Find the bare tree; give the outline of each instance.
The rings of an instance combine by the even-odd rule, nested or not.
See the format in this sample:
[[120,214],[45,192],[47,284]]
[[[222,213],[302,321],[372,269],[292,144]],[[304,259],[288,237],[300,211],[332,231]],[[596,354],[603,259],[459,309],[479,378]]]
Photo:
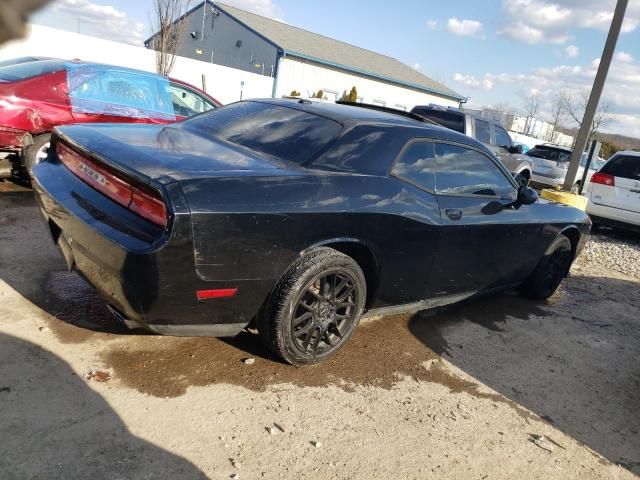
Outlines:
[[551,111],[552,129],[550,133],[550,138],[546,139],[551,142],[556,142],[558,135],[557,128],[562,117],[564,117],[566,113],[566,108],[567,98],[569,94],[564,90],[562,90],[556,94],[552,97],[551,106]]
[[[570,118],[580,127],[582,126],[582,121],[589,97],[589,92],[582,90],[579,94],[572,93],[568,93],[565,98],[565,109]],[[606,101],[601,101],[594,116],[588,138],[587,146],[602,127],[610,123],[613,119],[611,110],[612,106],[610,102]]]
[[542,102],[542,98],[539,94],[535,93],[524,97],[524,111],[526,119],[525,128],[525,135],[530,135],[533,126],[535,121],[535,117],[537,116],[540,110],[540,106]]
[[152,31],[155,32],[152,42],[152,46],[156,51],[156,70],[160,75],[168,76],[174,65],[177,50],[183,38],[185,23],[181,18],[187,12],[191,0],[153,0],[153,10],[151,22]]

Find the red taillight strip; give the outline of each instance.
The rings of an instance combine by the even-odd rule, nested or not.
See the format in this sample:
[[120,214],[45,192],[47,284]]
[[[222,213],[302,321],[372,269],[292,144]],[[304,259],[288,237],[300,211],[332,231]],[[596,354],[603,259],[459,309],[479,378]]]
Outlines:
[[73,173],[86,183],[105,195],[144,218],[164,228],[167,224],[167,211],[164,203],[158,194],[150,193],[130,184],[110,171],[72,149],[65,144],[59,141],[56,147],[56,153],[63,164]]
[[605,173],[598,172],[594,173],[591,179],[591,182],[596,184],[600,184],[610,186],[615,186],[615,177]]
[[237,292],[237,288],[229,288],[225,289],[201,290],[196,292],[197,299],[200,300],[222,298],[226,298],[233,297]]

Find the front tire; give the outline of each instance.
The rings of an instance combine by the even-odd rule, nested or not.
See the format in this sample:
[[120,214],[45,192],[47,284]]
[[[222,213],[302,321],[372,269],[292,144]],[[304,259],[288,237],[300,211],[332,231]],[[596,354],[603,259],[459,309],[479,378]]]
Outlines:
[[515,176],[515,179],[519,187],[524,187],[528,186],[529,182],[529,176],[527,176],[527,174],[523,172],[524,173],[520,173]]
[[32,177],[32,168],[47,157],[51,138],[51,134],[43,134],[34,138],[33,144],[25,148],[23,154],[25,167],[29,177]]
[[292,365],[303,366],[321,362],[335,355],[346,343],[355,329],[363,312],[366,298],[366,281],[360,266],[351,258],[331,248],[321,247],[310,251],[294,263],[277,284],[267,301],[258,318],[258,329],[263,342],[275,353]]
[[543,300],[548,298],[556,291],[563,279],[567,276],[573,260],[573,253],[570,240],[564,235],[560,234],[552,243],[547,250],[545,254],[532,274],[521,288],[522,293],[526,296],[538,300]]

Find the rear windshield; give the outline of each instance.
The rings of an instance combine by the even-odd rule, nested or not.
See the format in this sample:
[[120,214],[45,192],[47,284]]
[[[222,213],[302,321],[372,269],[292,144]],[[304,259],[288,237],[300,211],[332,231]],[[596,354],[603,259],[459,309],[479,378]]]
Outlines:
[[43,60],[37,61],[16,64],[5,66],[0,68],[0,80],[5,81],[16,81],[23,80],[28,78],[63,70],[65,69],[65,62],[58,60]]
[[416,107],[412,111],[412,112],[434,121],[443,126],[461,133],[465,133],[465,120],[464,115],[456,112],[450,112],[450,111]]
[[266,103],[246,101],[232,104],[206,113],[184,121],[183,125],[188,129],[192,129],[207,137],[214,137],[276,158],[301,164],[313,158],[313,156],[335,139],[342,127],[340,123],[312,114],[294,109]]
[[619,155],[614,157],[607,162],[601,170],[601,172],[614,176],[636,180],[640,180],[640,156]]
[[571,152],[552,147],[536,146],[527,152],[527,155],[534,157],[563,163],[569,161],[571,157]]

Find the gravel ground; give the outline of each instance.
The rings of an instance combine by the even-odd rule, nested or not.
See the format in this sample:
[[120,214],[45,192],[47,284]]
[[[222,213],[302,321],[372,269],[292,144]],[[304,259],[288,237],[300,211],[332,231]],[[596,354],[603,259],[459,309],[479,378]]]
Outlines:
[[533,302],[511,292],[446,308],[364,322],[343,351],[328,363],[308,368],[293,368],[275,360],[250,332],[231,339],[162,337],[125,329],[114,322],[98,295],[75,274],[68,272],[48,233],[31,193],[0,194],[0,437],[0,476],[0,480],[45,479],[278,479],[493,479],[632,480],[640,470],[640,305],[639,280],[610,270],[617,255],[607,240],[594,239],[557,293],[548,302]]
[[581,263],[592,263],[598,266],[616,271],[640,280],[640,233],[625,232],[620,230],[614,230],[608,229],[594,232],[582,253],[580,259]]

